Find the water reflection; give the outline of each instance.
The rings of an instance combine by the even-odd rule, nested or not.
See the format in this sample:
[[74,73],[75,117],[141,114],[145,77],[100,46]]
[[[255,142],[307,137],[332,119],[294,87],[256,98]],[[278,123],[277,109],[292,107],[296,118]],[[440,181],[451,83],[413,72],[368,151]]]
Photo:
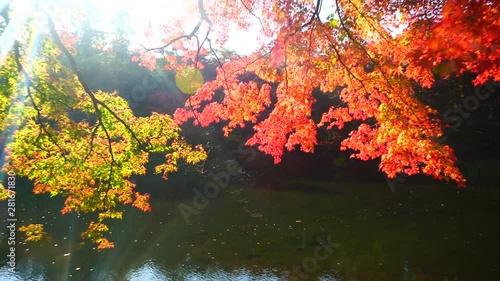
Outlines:
[[126,277],[127,280],[136,281],[159,280],[167,280],[167,273],[157,264],[153,260],[149,260],[141,267],[137,269],[131,269],[128,273]]
[[[17,246],[18,271],[15,275],[9,274],[5,258],[0,269],[0,280],[214,280],[326,280],[349,281],[382,280],[393,281],[424,280],[428,281],[461,280],[497,280],[500,256],[497,240],[500,230],[498,224],[492,224],[500,210],[500,190],[462,191],[441,187],[409,190],[399,189],[392,198],[369,196],[362,194],[316,193],[246,189],[233,193],[229,190],[211,201],[209,207],[190,219],[192,224],[186,225],[177,207],[184,199],[163,199],[152,202],[153,212],[146,214],[132,209],[127,211],[123,220],[110,225],[110,239],[115,242],[115,249],[98,253],[92,247],[79,245],[78,235],[84,228],[88,220],[83,216],[70,215],[61,217],[56,214],[59,207],[51,201],[36,203],[28,197],[19,197],[18,203],[26,210],[18,213],[19,218],[45,224],[52,237],[44,246],[21,244]],[[321,241],[328,241],[339,245],[326,255]],[[3,233],[0,249],[6,253],[5,233]]]
[[[195,281],[218,280],[244,281],[257,280],[264,280],[275,281],[283,280],[285,277],[271,270],[261,270],[258,272],[252,272],[246,269],[238,269],[231,271],[227,271],[214,265],[204,270],[191,265],[182,265],[175,269],[168,269],[164,267],[155,260],[148,260],[143,265],[138,268],[133,268],[128,271],[123,279],[123,280],[138,281],[165,280],[186,280]],[[119,276],[111,274],[110,272],[102,272],[97,274],[91,274],[91,280],[122,280]],[[318,280],[338,280],[331,276],[325,275],[324,276],[320,276]]]

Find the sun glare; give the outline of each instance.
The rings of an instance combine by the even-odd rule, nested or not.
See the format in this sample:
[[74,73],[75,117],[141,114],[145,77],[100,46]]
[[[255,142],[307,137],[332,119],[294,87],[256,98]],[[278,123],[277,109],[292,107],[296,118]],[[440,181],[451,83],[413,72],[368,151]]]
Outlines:
[[[117,24],[128,25],[132,27],[133,34],[131,36],[131,40],[132,44],[141,44],[148,43],[156,46],[162,44],[161,30],[161,26],[167,26],[177,17],[189,12],[187,11],[189,4],[185,1],[178,1],[174,0],[164,1],[147,0],[143,1],[121,1],[115,0],[107,2],[96,0],[86,0],[99,14],[100,21],[99,28],[105,30],[112,30]],[[245,32],[233,32],[230,37],[225,47],[235,50],[241,54],[249,54],[257,48],[257,36],[260,30],[255,29]],[[182,27],[187,34],[193,29],[197,22],[197,13],[194,14],[193,21],[184,23]],[[148,25],[152,26],[150,31],[153,36],[145,36],[145,30]],[[124,22],[122,10],[128,15],[127,20]]]
[[[141,1],[124,1],[114,0],[110,1],[92,0],[86,0],[87,5],[98,14],[99,22],[96,27],[104,31],[111,31],[118,25],[129,26],[132,33],[130,38],[133,45],[137,45],[151,44],[152,47],[162,45],[161,26],[168,26],[176,18],[190,12],[188,11],[189,3],[186,1],[169,0],[165,1],[147,0]],[[238,31],[232,32],[227,43],[224,47],[234,50],[243,55],[249,54],[257,48],[257,37],[260,32],[259,28],[253,28],[248,31],[242,32]],[[198,13],[193,11],[193,20],[184,22],[182,27],[186,34],[190,32],[196,26],[198,18]],[[150,28],[148,36],[145,34],[148,24]]]
[[[19,36],[25,22],[30,18],[39,20],[39,24],[35,24],[36,31],[47,32],[45,19],[43,20],[45,11],[49,13],[53,18],[72,26],[81,26],[81,21],[86,20],[91,24],[92,28],[111,33],[121,29],[127,33],[131,43],[131,49],[141,48],[139,46],[157,47],[164,44],[165,35],[162,31],[162,27],[167,27],[180,17],[192,12],[192,20],[185,20],[181,25],[186,34],[192,31],[197,23],[199,15],[196,11],[189,11],[190,4],[195,2],[172,0],[163,1],[149,0],[136,1],[132,0],[80,0],[64,3],[65,7],[63,9],[57,0],[15,0],[10,3],[13,10],[12,19],[2,36],[0,40],[0,58],[4,56],[11,48],[16,36]],[[257,38],[261,30],[257,27],[244,31],[231,31],[227,43],[224,47],[235,51],[243,55],[249,54],[258,48]],[[73,18],[71,12],[66,11],[66,5],[77,10],[81,13],[77,19]]]
[[91,11],[94,11],[97,22],[94,27],[103,31],[111,32],[119,27],[125,27],[131,34],[131,42],[136,43],[152,41],[151,38],[146,38],[146,30],[150,25],[153,36],[160,31],[159,26],[166,25],[176,17],[186,12],[186,5],[184,1],[175,1],[171,0],[165,1],[145,0],[141,1],[127,0],[129,1],[117,0],[104,1],[98,0],[86,0],[81,2]]

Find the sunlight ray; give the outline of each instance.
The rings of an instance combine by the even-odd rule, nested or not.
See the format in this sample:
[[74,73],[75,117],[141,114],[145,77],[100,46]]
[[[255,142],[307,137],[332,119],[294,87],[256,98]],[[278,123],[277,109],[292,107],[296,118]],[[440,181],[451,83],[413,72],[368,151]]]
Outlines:
[[[30,15],[33,11],[33,5],[16,5],[13,10],[11,15],[10,20],[3,31],[0,36],[0,63],[2,63],[6,56],[9,51],[11,50],[14,43],[22,34],[23,27],[27,20]],[[0,3],[2,10],[6,7]],[[20,2],[14,2],[17,3],[22,3]]]
[[[67,247],[68,245],[66,252],[72,254],[75,250],[75,246],[74,248],[75,242],[75,233],[77,216],[74,212],[71,215],[71,222],[69,228],[68,235],[69,237]],[[64,270],[64,276],[68,276],[70,273],[72,267],[73,269],[72,262],[73,260],[71,255],[68,255],[68,259],[65,263]],[[67,236],[63,238],[66,240]]]
[[[9,114],[9,118],[14,121],[10,127],[2,133],[1,139],[4,140],[3,147],[1,147],[2,150],[0,156],[0,166],[3,167],[5,162],[5,149],[13,140],[14,135],[17,128],[18,123],[16,119],[20,118],[19,113],[23,110],[25,101],[27,97],[27,92],[25,92],[26,87],[28,87],[30,82],[26,80],[24,76],[20,76],[17,82],[18,84],[11,100],[8,110]],[[32,73],[32,68],[33,62],[38,54],[40,43],[41,35],[35,31],[28,44],[26,52],[28,56],[26,63],[23,67],[27,73]],[[19,107],[13,106],[12,101],[18,100]],[[14,43],[14,39],[12,43]]]

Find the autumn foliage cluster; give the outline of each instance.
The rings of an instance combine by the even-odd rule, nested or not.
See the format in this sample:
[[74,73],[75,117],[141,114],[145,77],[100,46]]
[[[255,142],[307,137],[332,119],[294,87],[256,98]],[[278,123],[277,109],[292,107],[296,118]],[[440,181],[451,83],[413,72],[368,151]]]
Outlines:
[[[25,177],[32,181],[34,193],[61,197],[65,199],[61,213],[66,214],[70,212],[94,214],[95,219],[90,221],[88,228],[82,235],[83,239],[96,243],[98,250],[114,247],[105,236],[108,231],[107,219],[122,219],[124,205],[131,205],[142,211],[150,211],[149,195],[137,192],[131,176],[144,174],[151,155],[163,155],[165,160],[155,166],[155,172],[167,179],[169,173],[177,171],[179,161],[192,165],[206,159],[206,153],[202,147],[189,145],[181,135],[180,128],[169,115],[153,114],[147,117],[139,117],[134,115],[128,103],[115,92],[91,91],[84,79],[74,57],[75,51],[64,37],[64,31],[58,31],[53,21],[48,17],[49,34],[38,34],[31,29],[27,30],[27,43],[16,41],[11,52],[4,58],[0,72],[4,81],[1,86],[1,99],[2,141],[5,145],[2,154],[6,161],[3,170],[16,171],[16,175]],[[26,241],[38,241],[44,238],[45,233],[42,224],[32,224],[18,228],[27,235]],[[16,190],[7,190],[2,186],[3,197]],[[35,53],[33,41],[38,42],[39,51]],[[4,16],[7,24],[11,18]]]
[[[206,83],[187,101],[188,108],[179,109],[174,116],[177,122],[182,123],[191,119],[196,124],[207,126],[214,122],[224,122],[226,136],[236,127],[253,126],[255,133],[245,144],[257,145],[260,150],[274,157],[275,163],[280,162],[284,149],[292,150],[298,147],[305,152],[314,152],[318,126],[340,131],[348,121],[360,120],[364,122],[341,143],[341,150],[354,150],[352,156],[363,160],[380,158],[380,170],[392,178],[400,173],[410,175],[422,173],[441,180],[452,180],[463,187],[465,179],[457,167],[454,152],[449,146],[441,142],[443,123],[436,117],[437,112],[419,101],[415,95],[414,86],[431,87],[436,76],[460,75],[465,72],[476,73],[475,85],[481,85],[490,80],[500,81],[499,56],[500,17],[498,1],[470,1],[466,0],[432,1],[354,1],[350,0],[318,1],[243,1],[240,6],[216,1],[197,1],[200,28],[180,40],[174,39],[179,35],[175,31],[165,34],[165,45],[160,51],[172,51],[166,60],[171,63],[176,54],[174,46],[187,48],[196,41],[193,57],[185,57],[180,64],[186,68],[200,53],[215,54],[210,43],[211,34],[221,35],[219,40],[224,41],[228,37],[229,23],[244,30],[252,20],[260,25],[262,47],[249,56],[233,58],[226,62],[220,62],[216,79]],[[321,122],[317,124],[311,119],[311,109],[315,101],[312,95],[313,89],[319,89],[326,94],[333,93],[340,87],[341,103],[324,112]],[[243,82],[238,78],[247,72],[254,73],[262,81]],[[143,59],[146,66],[155,66],[147,52]],[[272,112],[263,120],[258,117],[269,107]],[[223,91],[223,100],[214,100],[214,94],[218,91]],[[179,68],[179,60],[165,67]],[[320,17],[325,10],[331,11],[326,19]],[[271,103],[273,94],[277,100]]]
[[[218,64],[215,79],[196,86],[197,90],[173,116],[154,114],[149,117],[135,117],[124,100],[114,94],[90,91],[81,78],[77,66],[71,58],[75,53],[74,45],[76,41],[48,15],[47,33],[43,36],[28,32],[27,42],[38,36],[43,44],[42,52],[33,59],[28,50],[29,44],[16,43],[11,53],[3,59],[1,71],[8,81],[2,85],[2,130],[16,132],[7,150],[9,163],[21,174],[35,181],[35,192],[64,196],[66,200],[63,212],[99,212],[98,217],[83,235],[98,242],[100,249],[113,246],[103,235],[108,229],[103,221],[108,218],[121,218],[118,204],[132,204],[142,210],[149,210],[148,195],[134,192],[134,185],[128,180],[132,175],[143,174],[150,153],[165,154],[165,163],[157,167],[157,172],[166,174],[176,170],[178,159],[194,164],[207,157],[201,147],[191,147],[181,137],[178,125],[190,121],[202,126],[223,122],[225,136],[238,127],[252,126],[254,134],[246,143],[272,156],[278,164],[285,149],[314,153],[318,128],[325,127],[330,130],[342,130],[346,123],[362,121],[340,144],[340,149],[353,151],[352,157],[363,160],[380,159],[380,170],[391,178],[400,173],[411,175],[420,173],[465,186],[465,179],[457,167],[454,150],[441,141],[444,125],[434,109],[418,100],[414,91],[415,86],[432,87],[435,77],[475,73],[475,86],[500,80],[500,2],[496,0],[433,0],[429,1],[355,0],[226,0],[187,1],[185,12],[161,26],[164,46],[143,46],[132,59],[151,69],[159,67],[176,72],[205,67],[200,57],[210,58]],[[259,48],[248,56],[232,55],[223,57],[217,50],[237,31],[259,29]],[[326,95],[337,95],[341,102],[322,113],[321,121],[317,123],[312,119],[313,91],[318,89]],[[248,72],[259,78],[251,81],[240,80]],[[39,234],[44,231],[35,226],[27,230]],[[61,56],[70,63],[64,67],[60,61]],[[193,29],[185,30],[186,23],[193,23]]]

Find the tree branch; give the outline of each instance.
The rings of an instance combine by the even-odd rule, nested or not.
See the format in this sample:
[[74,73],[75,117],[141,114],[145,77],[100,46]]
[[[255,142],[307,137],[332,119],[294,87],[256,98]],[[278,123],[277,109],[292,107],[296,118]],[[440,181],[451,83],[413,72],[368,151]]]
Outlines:
[[320,21],[319,16],[319,14],[321,10],[322,2],[322,0],[317,0],[315,10],[311,16],[310,20],[302,25],[302,28],[304,28],[311,24],[316,20]]
[[[90,89],[83,79],[82,75],[76,62],[74,58],[62,42],[56,30],[53,22],[50,16],[46,14],[48,22],[49,29],[52,36],[57,46],[62,51],[69,61],[74,73],[85,92],[91,99],[96,113],[98,117],[98,120],[107,136],[108,134],[107,130],[102,121],[102,115],[101,111],[98,106],[100,105],[104,108],[118,120],[126,129],[130,133],[132,137],[138,144],[141,149],[147,150],[146,145],[141,141],[138,138],[129,125],[104,103],[95,97],[94,93]],[[109,143],[112,140],[108,139]]]
[[18,70],[22,73],[26,80],[25,85],[28,97],[33,105],[33,107],[37,113],[37,120],[40,127],[54,145],[58,147],[58,149],[62,152],[63,158],[66,153],[64,149],[61,147],[53,136],[47,129],[42,118],[41,112],[31,92],[31,78],[29,74],[25,69],[22,64],[20,60],[20,49],[19,42],[15,40],[14,47],[14,52],[15,60]]
[[207,39],[213,24],[212,23],[209,18],[203,5],[203,0],[198,0],[198,8],[200,15],[200,17],[196,25],[190,33],[188,34],[181,35],[172,39],[167,43],[161,47],[147,48],[141,44],[141,45],[145,50],[145,52],[156,51],[162,51],[177,41],[185,38],[189,40],[193,38],[201,27],[203,23],[203,22],[207,22],[209,27],[206,35],[205,39],[199,48],[200,48]]

